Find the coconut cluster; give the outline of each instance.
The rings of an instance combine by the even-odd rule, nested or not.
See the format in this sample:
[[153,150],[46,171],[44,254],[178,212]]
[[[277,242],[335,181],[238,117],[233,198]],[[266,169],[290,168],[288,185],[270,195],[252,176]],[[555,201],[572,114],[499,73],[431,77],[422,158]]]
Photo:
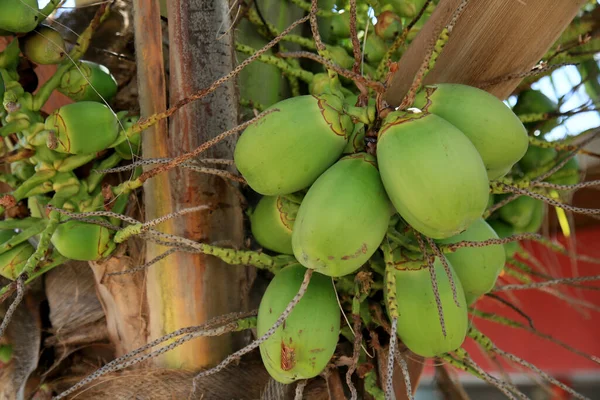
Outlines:
[[[505,176],[525,154],[528,146],[527,132],[517,116],[501,101],[484,91],[464,85],[439,84],[426,87],[417,97],[412,111],[393,111],[380,121],[375,154],[364,152],[364,124],[351,117],[358,113],[343,97],[330,93],[294,97],[273,105],[263,118],[243,132],[234,151],[235,164],[252,189],[264,196],[250,213],[251,228],[257,242],[270,251],[293,255],[298,262],[290,294],[273,299],[271,286],[285,286],[278,274],[263,299],[264,304],[276,303],[284,308],[300,285],[303,267],[318,272],[312,276],[340,277],[354,273],[374,256],[391,228],[404,233],[408,242],[417,240],[415,233],[446,244],[467,240],[482,241],[499,237],[482,217],[489,203],[490,181]],[[464,248],[432,261],[437,281],[437,296],[442,305],[445,321],[444,330],[440,329],[436,295],[432,289],[430,269],[425,261],[409,262],[395,269],[397,292],[402,294],[396,301],[401,315],[398,326],[399,336],[412,351],[423,356],[433,356],[457,349],[464,340],[468,324],[467,306],[492,288],[506,260],[502,244],[477,248]],[[326,349],[327,356],[307,370],[301,361],[311,359],[310,346],[297,333],[285,341],[269,340],[261,348],[267,367],[275,378],[287,382],[316,375],[323,369],[336,346]],[[322,328],[320,319],[309,319],[287,324],[280,334]],[[279,315],[260,305],[259,326],[267,327]],[[296,307],[312,307],[303,299]],[[294,352],[294,366],[285,356]],[[414,325],[415,317],[423,322],[417,330]],[[327,308],[327,301],[321,299],[319,307]],[[334,291],[331,283],[321,290]],[[329,305],[334,308],[336,300],[332,296]]]

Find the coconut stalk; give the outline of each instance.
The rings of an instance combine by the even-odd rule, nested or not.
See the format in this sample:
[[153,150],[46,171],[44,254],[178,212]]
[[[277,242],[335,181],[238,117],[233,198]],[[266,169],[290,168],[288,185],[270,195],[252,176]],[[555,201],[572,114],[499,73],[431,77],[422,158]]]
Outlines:
[[[480,87],[502,99],[506,98],[523,79],[519,74],[528,72],[536,65],[556,41],[584,4],[586,0],[557,0],[550,3],[544,0],[517,0],[477,1],[472,0],[468,4],[452,32],[448,41],[431,72],[426,77],[424,83],[438,83],[442,82],[459,83]],[[392,105],[399,105],[410,87],[412,80],[426,55],[430,43],[436,39],[442,27],[447,25],[462,0],[442,0],[401,59],[385,99]]]
[[[243,267],[231,267],[209,256],[176,253],[149,268],[147,276],[146,293],[149,311],[149,341],[186,326],[198,325],[211,318],[244,308],[248,284],[247,270]],[[146,221],[192,206],[208,205],[212,211],[198,213],[164,223],[157,227],[161,231],[208,243],[224,241],[231,245],[241,247],[243,242],[243,216],[236,190],[231,184],[218,177],[201,175],[182,169],[177,169],[149,180],[144,186]],[[230,23],[227,3],[215,1],[176,1],[168,1],[170,57],[170,100],[171,104],[198,91],[233,69],[232,39],[228,30]],[[190,151],[214,136],[237,125],[238,114],[236,93],[231,82],[203,100],[187,106],[177,112],[170,121],[170,131],[167,135],[166,123],[160,124],[152,131],[144,133],[143,150],[145,158],[162,157],[173,157]],[[160,9],[158,0],[136,0],[136,46],[138,53],[140,96],[143,116],[166,109],[163,59],[159,26]],[[230,335],[220,337],[196,339],[156,359],[158,366],[168,368],[198,369],[214,365],[235,350],[237,339]],[[205,156],[213,158],[232,158],[234,144],[232,140],[206,152]],[[167,249],[148,242],[145,259],[150,260]]]

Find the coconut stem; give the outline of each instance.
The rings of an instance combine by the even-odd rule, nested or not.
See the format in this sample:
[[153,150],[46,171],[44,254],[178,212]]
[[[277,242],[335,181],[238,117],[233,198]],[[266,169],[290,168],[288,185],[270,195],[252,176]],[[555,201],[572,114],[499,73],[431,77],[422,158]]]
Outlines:
[[422,17],[426,10],[429,6],[432,0],[427,0],[421,8],[419,12],[403,30],[401,34],[396,38],[391,46],[387,50],[386,54],[380,62],[377,69],[376,74],[376,79],[379,80],[382,78],[385,73],[388,63],[391,59],[392,55],[401,48],[404,44],[411,30]]
[[386,285],[385,289],[387,294],[387,300],[388,312],[391,319],[397,319],[399,315],[397,303],[397,293],[396,280],[395,269],[392,251],[388,243],[383,242],[382,248],[384,256],[384,260],[386,264],[385,272],[386,276]]
[[[170,158],[156,158],[140,159],[129,164],[122,166],[104,169],[94,169],[95,172],[100,174],[117,173],[132,170],[142,166],[165,164],[173,162],[175,158]],[[206,158],[208,159],[197,159],[181,164],[183,167],[196,166],[196,163],[206,164],[229,165],[234,165],[234,160],[226,159]]]
[[396,361],[400,367],[403,375],[406,391],[407,399],[414,400],[414,397],[412,392],[412,388],[409,371],[408,365],[406,361],[399,350],[398,348],[394,353],[394,357]]
[[24,276],[19,276],[16,280],[16,288],[17,294],[14,300],[8,308],[0,325],[0,338],[4,337],[4,333],[9,324],[12,319],[12,317],[18,306],[21,302],[24,296]]
[[460,303],[458,299],[458,295],[455,282],[454,283],[454,278],[448,261],[442,253],[434,241],[430,238],[426,236],[426,240],[436,256],[440,259],[444,268],[446,274],[449,280],[453,296],[453,299],[457,307],[461,307]]
[[140,223],[128,226],[117,232],[114,238],[115,243],[121,243],[133,236],[142,234],[148,231],[149,228],[160,224],[168,220],[191,213],[201,211],[211,211],[210,207],[206,205],[201,205],[199,206],[191,207],[176,211],[144,223]]
[[454,12],[450,21],[442,30],[435,42],[431,44],[427,54],[414,78],[410,88],[408,92],[400,104],[399,109],[403,110],[409,107],[413,104],[416,94],[428,73],[433,69],[438,58],[449,39],[451,32],[468,4],[468,0],[463,0]]
[[274,112],[278,112],[280,110],[275,108],[276,109],[270,109],[260,114],[256,117],[248,121],[233,128],[218,135],[214,138],[207,141],[192,151],[176,157],[169,163],[155,168],[145,172],[137,179],[141,183],[159,174],[167,171],[197,156],[228,137],[240,131],[257,122],[266,116]]
[[351,363],[346,374],[346,382],[351,393],[351,400],[358,400],[358,393],[352,382],[352,376],[356,369],[359,358],[362,341],[362,322],[360,316],[360,287],[357,281],[355,279],[354,290],[354,294],[352,302],[353,334],[354,333],[352,362]]
[[572,206],[568,204],[562,203],[556,200],[540,194],[536,193],[514,186],[499,182],[498,183],[499,187],[501,187],[504,192],[513,193],[522,195],[526,195],[535,199],[540,200],[550,205],[569,211],[576,213],[587,215],[600,215],[600,209],[591,209]]
[[521,283],[528,284],[529,284],[533,282],[532,278],[528,275],[523,273],[522,272],[511,268],[507,268],[506,264],[503,270],[506,275],[514,278]]
[[533,233],[523,233],[509,236],[505,238],[494,239],[494,238],[481,241],[470,241],[466,240],[450,244],[444,245],[439,245],[440,250],[445,253],[451,253],[461,248],[473,248],[486,247],[492,245],[497,245],[504,244],[517,241],[526,240],[544,240],[543,236]]
[[500,324],[506,326],[525,330],[562,347],[569,351],[593,362],[600,365],[600,358],[595,356],[590,355],[582,351],[578,350],[563,342],[537,330],[505,317],[494,314],[488,313],[475,309],[471,309],[470,312],[473,316]]
[[596,186],[600,185],[600,180],[595,180],[593,181],[589,181],[571,185],[566,185],[556,184],[548,182],[534,182],[533,185],[538,187],[542,187],[556,190],[565,191],[569,191],[578,190],[583,188]]
[[504,351],[500,349],[493,343],[491,339],[478,330],[472,325],[468,332],[468,336],[489,352],[496,353],[518,364],[530,369],[541,376],[549,382],[557,386],[566,391],[578,399],[587,400],[588,398],[580,394],[549,375],[534,365],[510,353]]
[[468,367],[470,371],[475,371],[479,377],[491,384],[495,386],[500,390],[508,397],[515,400],[513,393],[517,395],[520,399],[524,400],[528,400],[528,397],[521,393],[517,388],[512,385],[505,382],[500,381],[496,378],[488,374],[482,369],[471,359],[469,355],[464,349],[461,348],[454,352],[459,358],[462,362],[462,363]]
[[357,34],[357,9],[356,0],[350,0],[350,34],[352,45],[353,56],[354,56],[353,72],[359,74],[362,61],[361,51],[360,47],[360,43]]
[[45,224],[43,219],[38,225],[32,226],[25,229],[4,243],[0,244],[0,255],[20,244],[26,242],[30,238],[40,233],[45,229]]
[[92,192],[100,183],[106,174],[103,170],[107,170],[114,167],[120,163],[124,159],[116,152],[111,155],[105,159],[97,163],[92,170],[90,174],[86,180],[88,185],[88,192]]
[[61,0],[50,0],[49,3],[44,6],[45,7],[38,12],[43,16],[43,19],[38,22],[39,23],[43,22],[56,8],[61,2]]
[[522,310],[514,304],[511,302],[499,296],[492,293],[487,293],[486,296],[499,302],[508,307],[517,313],[527,321],[529,325],[532,329],[535,329],[533,319],[529,316]]
[[430,275],[432,286],[432,288],[436,302],[440,324],[441,326],[443,336],[446,337],[446,330],[443,309],[440,297],[439,292],[435,270],[432,259],[427,253],[426,249],[425,244],[420,234],[413,229],[415,236],[416,237],[421,251],[427,263],[428,268]]
[[[272,65],[280,69],[284,74],[288,75],[293,76],[302,80],[307,83],[311,83],[313,79],[314,74],[301,68],[294,68],[284,60],[280,58],[265,54],[261,54],[257,60],[266,64]],[[249,55],[254,55],[257,51],[251,47],[238,42],[235,42],[235,49],[240,52]]]
[[183,163],[181,166],[195,172],[217,176],[218,176],[224,179],[240,183],[244,185],[248,185],[247,184],[246,180],[242,177],[229,172],[228,171],[215,168],[209,168],[203,167],[189,163]]
[[[16,282],[17,296],[9,309],[13,311],[5,315],[1,326],[6,327],[10,321],[12,314],[23,298],[23,290],[24,282],[29,274],[35,273],[41,260],[47,252],[50,246],[50,239],[58,227],[60,214],[55,211],[50,211],[49,219],[41,235],[37,249],[29,258],[23,267],[23,271],[20,276],[16,278]],[[19,295],[19,290],[22,293]]]
[[522,290],[543,288],[556,285],[572,283],[581,282],[592,281],[596,281],[600,280],[600,275],[594,275],[592,276],[585,276],[570,278],[564,278],[549,280],[541,282],[535,282],[527,284],[511,284],[498,287],[493,291],[495,292],[514,290]]
[[359,74],[356,74],[335,64],[327,58],[307,51],[298,51],[296,52],[283,52],[278,54],[279,56],[284,57],[304,58],[308,58],[320,63],[325,66],[330,70],[332,70],[341,75],[347,78],[364,84],[377,92],[382,93],[385,91],[385,87],[382,83],[366,78]]
[[393,384],[393,375],[395,360],[395,356],[397,341],[397,327],[398,321],[397,317],[393,317],[391,327],[390,339],[388,351],[388,356],[386,372],[385,391],[385,400],[395,400],[395,394]]
[[162,253],[156,257],[149,261],[139,266],[127,269],[123,271],[108,273],[107,276],[116,276],[129,274],[133,274],[146,269],[160,261],[173,254],[181,250],[180,248],[174,247]]
[[[280,34],[274,25],[267,23],[266,27],[257,12],[254,8],[249,8],[247,15],[247,19],[253,24],[258,27],[261,34],[269,39],[273,36],[279,36]],[[298,35],[293,34],[289,34],[281,39],[287,42],[294,43],[311,50],[316,50],[316,45],[311,39]],[[266,34],[265,29],[269,29],[270,35]]]
[[[266,269],[275,274],[280,268],[296,261],[292,256],[280,255],[273,257],[261,252],[237,250],[233,249],[220,247],[194,241],[180,236],[164,233],[148,228],[144,232],[150,239],[157,240],[164,245],[174,247],[181,251],[196,252],[214,256],[231,265],[250,265],[257,268]],[[105,226],[110,229],[120,231],[117,233],[126,232],[114,240],[119,242],[131,236],[142,233],[143,224],[136,220],[130,217],[108,211],[100,211],[80,213],[75,213],[53,207],[52,210],[79,220],[92,216],[114,217],[133,224],[121,230],[115,226],[103,224],[99,221],[90,220],[89,222]],[[204,206],[190,208],[185,210],[196,211]]]
[[600,264],[600,258],[596,258],[571,252],[566,248],[559,243],[553,242],[549,239],[540,235],[536,235],[536,237],[532,237],[531,239],[558,253],[562,254],[569,257],[574,257],[578,260],[590,263]]
[[260,112],[264,111],[266,107],[262,104],[255,101],[243,98],[240,98],[239,101],[240,106],[249,108],[253,110],[255,110],[255,112]]

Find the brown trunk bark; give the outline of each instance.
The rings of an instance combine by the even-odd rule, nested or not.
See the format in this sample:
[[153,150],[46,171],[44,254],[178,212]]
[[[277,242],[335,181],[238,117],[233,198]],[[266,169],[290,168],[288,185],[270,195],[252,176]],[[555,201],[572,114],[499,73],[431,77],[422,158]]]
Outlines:
[[[248,277],[246,267],[232,267],[211,257],[178,253],[149,268],[146,285],[150,317],[150,340],[185,326],[197,325],[213,317],[240,310],[245,307]],[[194,0],[190,1],[170,1],[168,5],[170,56],[170,99],[172,104],[208,85],[231,70],[233,66],[232,38],[229,34],[221,35],[230,25],[227,2]],[[211,243],[225,241],[234,246],[241,246],[243,242],[243,215],[235,190],[230,184],[217,177],[200,175],[181,169],[177,169],[153,179],[145,187],[146,220],[149,220],[183,208],[205,204],[211,206],[211,211],[195,213],[160,225],[158,229],[195,240]],[[169,134],[162,123],[151,135],[144,134],[144,154],[145,158],[174,156],[190,151],[209,139],[237,124],[237,97],[231,82],[218,90],[213,95],[189,105],[178,111],[171,120]],[[139,0],[137,22],[142,25],[136,32],[137,40],[148,41],[152,36],[151,45],[137,46],[140,59],[140,78],[140,100],[159,96],[164,93],[160,41],[158,1]],[[176,349],[156,361],[161,367],[197,369],[213,365],[232,352],[237,345],[232,335],[215,338],[200,338]],[[234,143],[233,139],[208,151],[204,156],[215,158],[232,158]],[[165,250],[148,243],[147,260]],[[145,110],[144,115],[164,109],[164,99]],[[146,96],[141,88],[149,92]]]

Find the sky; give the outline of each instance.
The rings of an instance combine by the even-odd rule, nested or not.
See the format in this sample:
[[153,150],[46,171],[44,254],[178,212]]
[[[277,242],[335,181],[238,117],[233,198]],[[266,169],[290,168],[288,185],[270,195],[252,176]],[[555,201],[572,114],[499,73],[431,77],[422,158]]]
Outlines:
[[[532,88],[542,91],[546,96],[557,102],[559,97],[563,96],[571,91],[573,87],[581,82],[580,74],[575,66],[565,66],[553,72],[552,77],[544,77],[534,84]],[[549,141],[557,140],[580,133],[586,130],[600,126],[600,114],[597,112],[588,112],[575,115],[567,119],[564,124],[557,127],[546,136]],[[561,106],[560,111],[564,112],[572,110],[584,104],[590,100],[582,84],[575,93]],[[509,104],[514,105],[516,99],[510,98]]]

